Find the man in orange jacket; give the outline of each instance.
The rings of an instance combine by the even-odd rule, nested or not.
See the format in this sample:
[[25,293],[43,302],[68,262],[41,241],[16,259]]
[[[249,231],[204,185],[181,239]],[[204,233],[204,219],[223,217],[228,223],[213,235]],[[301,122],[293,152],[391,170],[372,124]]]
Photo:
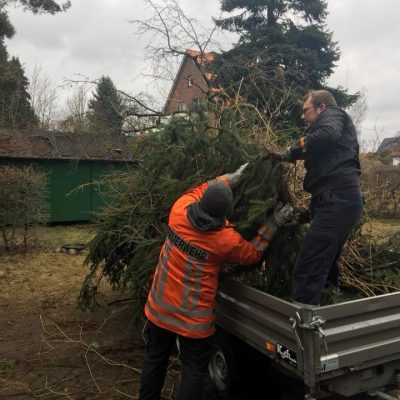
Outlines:
[[211,339],[215,329],[215,301],[218,285],[218,276],[222,266],[226,262],[244,265],[250,265],[258,262],[279,226],[291,220],[293,216],[293,210],[290,205],[277,207],[275,212],[259,230],[251,242],[244,240],[241,236],[225,218],[232,201],[232,193],[230,186],[237,181],[246,165],[234,173],[222,176],[198,186],[186,192],[175,202],[170,213],[167,237],[162,248],[145,309],[147,320],[144,332],[146,344],[146,353],[141,377],[140,400],[159,400],[165,377],[170,353],[178,336],[182,366],[182,371],[179,400],[201,400],[203,380],[206,371],[211,348]]

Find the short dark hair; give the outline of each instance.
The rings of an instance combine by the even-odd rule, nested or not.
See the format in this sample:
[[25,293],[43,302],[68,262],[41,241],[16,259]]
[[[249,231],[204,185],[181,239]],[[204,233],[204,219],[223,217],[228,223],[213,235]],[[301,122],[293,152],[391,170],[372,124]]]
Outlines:
[[321,106],[319,105],[324,104],[328,107],[336,107],[337,103],[333,95],[333,94],[328,91],[324,90],[313,90],[309,92],[303,97],[303,103],[308,99],[310,98],[312,103],[316,107]]

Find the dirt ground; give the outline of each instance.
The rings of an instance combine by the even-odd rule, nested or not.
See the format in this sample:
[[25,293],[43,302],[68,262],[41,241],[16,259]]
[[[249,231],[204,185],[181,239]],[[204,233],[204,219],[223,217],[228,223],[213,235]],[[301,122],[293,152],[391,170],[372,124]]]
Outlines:
[[[114,293],[105,284],[102,289],[105,307],[94,313],[77,310],[77,299],[82,281],[87,272],[87,267],[83,265],[85,254],[64,254],[56,251],[60,245],[68,243],[86,243],[91,234],[91,226],[45,227],[36,232],[42,246],[25,254],[6,255],[0,252],[0,399],[68,399],[72,400],[89,399],[137,399],[138,388],[144,347],[139,326],[135,328],[130,324],[132,307],[128,302],[117,302],[128,296]],[[171,368],[164,393],[165,399],[173,399],[178,375],[177,368]],[[378,221],[371,227],[377,235],[393,229],[397,231],[400,225],[400,221]]]
[[138,385],[143,354],[143,345],[139,328],[134,329],[130,323],[131,306],[127,303],[112,303],[126,296],[116,295],[107,287],[103,287],[105,308],[95,313],[78,311],[77,306],[77,297],[87,269],[83,264],[85,255],[62,254],[56,251],[57,246],[74,239],[87,232],[87,227],[74,227],[60,227],[47,228],[39,232],[50,247],[24,255],[0,255],[0,399],[124,399],[137,398]]
[[[48,252],[23,256],[3,257],[1,261],[1,270],[5,273],[0,282],[0,398],[30,399],[34,398],[49,399],[63,398],[72,399],[119,399],[134,398],[137,389],[142,352],[142,343],[139,336],[129,325],[129,305],[109,306],[93,314],[77,310],[76,303],[80,285],[85,274],[85,267],[81,267],[85,256],[60,254],[49,251]],[[104,300],[111,302],[116,299],[109,291]]]

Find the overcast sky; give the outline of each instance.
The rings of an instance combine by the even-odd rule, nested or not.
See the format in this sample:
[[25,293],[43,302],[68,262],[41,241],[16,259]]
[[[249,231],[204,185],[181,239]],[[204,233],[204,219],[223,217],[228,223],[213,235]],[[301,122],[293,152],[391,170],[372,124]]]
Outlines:
[[[11,7],[8,14],[18,33],[8,42],[9,53],[19,57],[25,67],[28,77],[36,62],[50,76],[54,85],[61,85],[64,78],[74,79],[79,74],[94,80],[103,75],[109,75],[120,89],[132,93],[150,90],[141,74],[146,71],[145,52],[146,38],[140,38],[134,34],[135,26],[128,21],[143,18],[146,13],[144,0],[72,0],[72,9],[55,16],[45,15],[36,16]],[[362,139],[370,141],[392,136],[400,129],[399,85],[400,75],[400,48],[398,44],[400,29],[398,18],[400,14],[400,0],[328,0],[329,16],[327,20],[328,29],[333,32],[335,41],[339,43],[342,55],[334,74],[329,81],[329,85],[347,87],[351,93],[365,89],[369,109],[361,129]],[[219,16],[220,0],[180,0],[181,7],[187,15],[198,19],[206,26],[211,24],[211,16]],[[60,107],[70,92],[66,88],[59,91]],[[226,38],[224,44],[228,49],[230,40]]]

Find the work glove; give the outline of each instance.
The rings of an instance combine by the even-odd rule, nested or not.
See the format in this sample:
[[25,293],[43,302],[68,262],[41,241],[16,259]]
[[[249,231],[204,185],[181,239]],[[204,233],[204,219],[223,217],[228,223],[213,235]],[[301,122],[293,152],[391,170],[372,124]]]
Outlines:
[[269,246],[279,227],[280,227],[292,221],[294,216],[294,212],[293,207],[289,203],[282,206],[282,203],[278,203],[273,213],[268,218],[266,222],[259,228],[255,237],[250,241],[258,250],[263,251]]
[[243,172],[249,163],[247,162],[239,167],[235,172],[227,174],[227,179],[228,177],[229,184],[231,187],[237,184]]
[[273,219],[278,228],[279,227],[282,226],[292,221],[294,217],[294,210],[290,203],[283,205],[280,203],[278,203],[274,211],[273,215]]
[[298,224],[302,224],[309,223],[311,220],[311,213],[310,209],[308,205],[303,205],[301,206],[296,208],[295,211],[295,218]]
[[215,184],[222,183],[222,184],[230,186],[232,188],[237,184],[245,168],[247,167],[248,163],[241,165],[235,172],[231,173],[227,173],[223,175],[217,177],[213,179],[208,182],[210,184]]
[[301,138],[294,143],[290,146],[287,147],[282,154],[282,161],[290,162],[294,162],[299,159],[304,159],[304,138]]

